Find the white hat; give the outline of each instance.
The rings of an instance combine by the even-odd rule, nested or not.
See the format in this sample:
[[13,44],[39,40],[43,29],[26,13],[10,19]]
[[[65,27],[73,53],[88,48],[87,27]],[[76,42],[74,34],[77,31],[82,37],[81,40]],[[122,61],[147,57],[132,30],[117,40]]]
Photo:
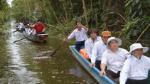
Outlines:
[[121,39],[114,37],[110,37],[107,41],[107,46],[112,40],[116,40],[117,41],[119,46],[123,44],[122,43]]
[[144,54],[145,53],[150,49],[148,47],[144,47],[139,43],[135,43],[131,45],[130,48],[130,52],[131,54],[134,50],[139,49],[143,49]]

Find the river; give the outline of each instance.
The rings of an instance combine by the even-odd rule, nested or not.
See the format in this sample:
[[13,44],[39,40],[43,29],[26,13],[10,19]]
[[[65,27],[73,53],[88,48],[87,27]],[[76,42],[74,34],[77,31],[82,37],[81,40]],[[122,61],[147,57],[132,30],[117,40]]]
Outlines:
[[[41,59],[35,58],[38,56],[47,57],[63,42],[58,39],[54,37],[49,36],[49,39],[47,43],[41,43],[43,44],[35,43],[31,42],[25,39],[14,43],[13,42],[24,37],[23,36],[22,34],[18,32],[12,32],[15,31],[15,25],[16,23],[14,19],[10,19],[6,24],[8,28],[7,29],[9,30],[5,31],[5,34],[0,36],[0,44],[1,48],[0,50],[1,54],[0,65],[1,68],[0,73],[0,84],[96,84],[95,80],[84,70],[72,55],[69,49],[67,44],[62,47],[54,56],[55,57],[50,57],[46,59]],[[10,7],[12,6],[11,2],[14,0],[7,0]]]
[[[83,70],[75,59],[74,59],[69,50],[68,45],[67,45],[62,48],[52,57],[50,57],[46,59],[37,58],[37,56],[39,56],[48,57],[54,49],[58,47],[62,42],[56,38],[54,37],[49,37],[49,41],[46,43],[40,44],[31,42],[25,39],[14,43],[13,42],[19,39],[23,38],[23,37],[22,33],[16,32],[13,33],[14,30],[15,32],[15,20],[10,20],[7,24],[9,28],[8,29],[5,33],[6,35],[0,37],[0,40],[2,40],[2,42],[0,42],[1,45],[5,45],[4,48],[0,52],[2,52],[3,56],[6,57],[7,57],[8,64],[5,66],[6,70],[5,72],[4,70],[5,75],[1,77],[0,84],[89,84],[93,83],[92,84],[96,83],[84,70],[84,68]],[[3,40],[4,38],[5,36],[5,40]]]
[[[14,43],[13,42],[19,39],[24,38],[22,34],[23,33],[16,32],[12,32],[15,31],[15,27],[16,23],[14,19],[10,19],[10,21],[6,22],[5,27],[6,27],[6,31],[0,36],[0,47],[1,45],[0,51],[1,53],[0,58],[0,68],[1,66],[0,73],[0,84],[89,84],[93,83],[91,84],[97,83],[92,78],[78,63],[72,55],[69,50],[68,45],[64,45],[64,47],[59,50],[52,58],[48,56],[63,42],[61,41],[55,37],[53,37],[49,36],[49,39],[47,43],[42,43],[40,44],[31,42],[25,39]],[[13,4],[11,4],[13,0],[7,0],[8,3],[11,8]],[[43,59],[37,58],[37,56],[48,57],[47,59]]]

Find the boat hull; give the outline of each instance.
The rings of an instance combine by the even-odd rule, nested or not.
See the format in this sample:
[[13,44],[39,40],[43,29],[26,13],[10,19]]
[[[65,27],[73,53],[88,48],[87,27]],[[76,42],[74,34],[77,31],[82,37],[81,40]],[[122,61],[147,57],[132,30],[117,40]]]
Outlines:
[[28,40],[34,42],[43,43],[41,42],[46,42],[48,39],[48,34],[42,34],[30,35],[25,32],[23,32],[24,37]]

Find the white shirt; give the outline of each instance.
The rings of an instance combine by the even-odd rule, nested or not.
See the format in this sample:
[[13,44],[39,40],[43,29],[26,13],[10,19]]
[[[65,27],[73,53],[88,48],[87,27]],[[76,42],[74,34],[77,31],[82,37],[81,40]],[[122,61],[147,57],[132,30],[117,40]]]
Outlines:
[[125,84],[125,83],[128,78],[131,79],[136,80],[140,80],[147,79],[148,75],[148,71],[150,70],[150,58],[146,57],[147,56],[142,56],[141,59],[138,59],[134,56],[130,56],[126,61],[121,72],[120,77],[120,84]]
[[82,41],[87,40],[87,37],[88,39],[86,32],[87,34],[87,29],[86,31],[83,27],[80,31],[77,29],[74,30],[68,37],[69,40],[73,38],[77,39],[75,40],[78,41]]
[[35,29],[27,28],[25,30],[28,35],[35,35],[36,34],[36,30]]
[[23,23],[19,23],[18,27],[16,27],[20,30],[26,27],[24,25]]
[[95,63],[96,60],[99,60],[100,61],[103,53],[107,48],[106,43],[105,45],[103,41],[99,41],[96,43],[95,44],[92,51],[91,62],[94,63]]
[[92,54],[92,50],[93,48],[95,43],[99,41],[101,41],[101,37],[99,36],[97,36],[97,37],[94,41],[90,38],[88,38],[85,42],[85,47],[86,53],[89,55],[90,59]]
[[121,71],[125,61],[130,55],[129,55],[128,51],[122,48],[119,48],[118,51],[114,52],[113,52],[109,49],[108,49],[103,53],[101,62],[102,64],[106,64],[108,70],[110,70],[114,72],[114,73],[118,73],[118,71]]

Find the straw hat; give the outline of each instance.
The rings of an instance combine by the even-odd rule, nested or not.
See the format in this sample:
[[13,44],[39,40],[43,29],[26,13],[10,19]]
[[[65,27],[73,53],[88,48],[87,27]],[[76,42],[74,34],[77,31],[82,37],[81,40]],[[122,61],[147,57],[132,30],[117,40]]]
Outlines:
[[102,34],[102,36],[111,36],[111,32],[109,31],[103,31]]
[[144,47],[139,43],[135,43],[131,45],[130,48],[130,53],[131,53],[137,49],[143,49],[144,54],[145,53],[150,49],[148,47]]
[[107,41],[107,46],[112,40],[116,40],[117,41],[119,46],[123,44],[122,43],[121,39],[114,37],[110,37]]

